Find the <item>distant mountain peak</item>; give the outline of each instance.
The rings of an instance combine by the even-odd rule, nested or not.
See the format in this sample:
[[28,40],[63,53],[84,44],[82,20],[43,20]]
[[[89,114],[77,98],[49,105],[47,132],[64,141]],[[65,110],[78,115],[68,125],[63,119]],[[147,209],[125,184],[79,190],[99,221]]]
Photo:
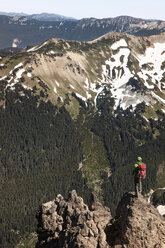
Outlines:
[[56,21],[69,20],[76,21],[76,19],[72,17],[68,17],[61,15],[52,13],[42,12],[44,13],[34,14],[19,13],[11,12],[0,12],[0,15],[10,16],[14,17],[15,16],[25,16],[29,18],[30,19],[34,19],[40,21]]

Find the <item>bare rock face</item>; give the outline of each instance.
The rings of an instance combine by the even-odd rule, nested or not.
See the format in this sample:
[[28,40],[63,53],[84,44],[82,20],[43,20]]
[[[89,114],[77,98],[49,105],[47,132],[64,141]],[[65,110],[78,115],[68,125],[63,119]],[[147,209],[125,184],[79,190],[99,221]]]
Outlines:
[[95,248],[106,248],[110,247],[106,240],[106,234],[104,230],[112,217],[111,216],[109,208],[102,206],[102,204],[98,202],[96,196],[92,193],[90,208],[84,203],[82,198],[77,196],[76,190],[72,190],[69,195],[68,200],[64,200],[64,198],[60,195],[57,196],[56,199],[50,202],[43,204],[40,209],[37,216],[38,220],[38,242],[36,247],[55,248],[69,248],[73,247],[80,248],[86,247]]
[[106,227],[107,239],[110,247],[121,248],[125,247],[130,248],[165,248],[165,218],[161,216],[158,212],[156,208],[150,204],[142,197],[136,198],[130,193],[126,193],[121,200],[117,208],[116,215],[115,219],[111,220],[111,224]]

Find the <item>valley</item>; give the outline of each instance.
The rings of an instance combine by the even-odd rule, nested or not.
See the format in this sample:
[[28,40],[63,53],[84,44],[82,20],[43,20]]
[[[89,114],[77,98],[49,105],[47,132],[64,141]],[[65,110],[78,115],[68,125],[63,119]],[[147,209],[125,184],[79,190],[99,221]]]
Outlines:
[[34,232],[37,224],[34,216],[40,204],[54,198],[55,194],[61,193],[66,197],[69,191],[75,189],[85,200],[88,204],[90,192],[94,191],[102,202],[111,209],[114,216],[116,207],[124,192],[133,190],[133,184],[132,169],[139,153],[147,165],[147,177],[143,183],[143,194],[149,193],[150,189],[164,188],[165,178],[164,166],[165,156],[164,152],[165,142],[165,35],[161,34],[148,37],[137,37],[129,34],[112,32],[89,42],[58,39],[51,38],[42,43],[13,54],[1,55],[0,62],[0,176],[1,183],[0,188],[1,199],[0,214],[0,246],[5,247],[14,247],[23,237],[27,239],[27,234]]

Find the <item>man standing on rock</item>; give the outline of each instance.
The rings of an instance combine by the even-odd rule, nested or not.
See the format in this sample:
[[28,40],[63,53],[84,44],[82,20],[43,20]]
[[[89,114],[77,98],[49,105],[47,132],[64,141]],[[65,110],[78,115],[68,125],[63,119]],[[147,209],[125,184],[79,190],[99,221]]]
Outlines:
[[134,166],[133,175],[134,173],[134,178],[135,192],[135,196],[138,197],[140,193],[141,194],[142,192],[142,184],[141,179],[144,179],[146,176],[146,165],[142,162],[142,158],[140,157],[137,158],[137,162]]

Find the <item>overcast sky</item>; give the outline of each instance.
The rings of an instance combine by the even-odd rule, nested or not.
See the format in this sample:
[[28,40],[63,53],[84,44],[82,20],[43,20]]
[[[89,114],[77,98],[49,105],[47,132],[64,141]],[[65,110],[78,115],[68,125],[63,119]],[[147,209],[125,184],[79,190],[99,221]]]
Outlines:
[[40,13],[45,12],[58,14],[66,16],[74,17],[78,19],[85,18],[93,17],[98,18],[103,18],[114,17],[122,15],[127,15],[135,17],[143,18],[148,19],[156,19],[165,20],[165,0],[30,0],[26,1],[20,0],[0,0],[0,11],[11,12],[22,12],[30,14],[35,13]]

